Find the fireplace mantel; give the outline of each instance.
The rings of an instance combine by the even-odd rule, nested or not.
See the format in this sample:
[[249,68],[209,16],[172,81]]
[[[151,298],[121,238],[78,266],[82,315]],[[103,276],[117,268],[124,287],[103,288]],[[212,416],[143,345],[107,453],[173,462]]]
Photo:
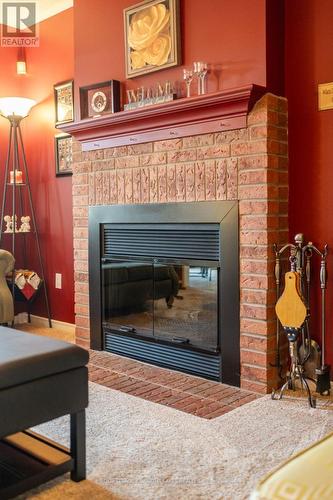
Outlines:
[[235,88],[188,98],[184,98],[166,103],[132,110],[118,112],[114,114],[84,120],[60,126],[61,130],[70,134],[77,140],[81,142],[83,151],[137,144],[152,141],[223,131],[241,128],[246,126],[247,115],[255,103],[265,92],[264,88],[253,84],[247,86]]

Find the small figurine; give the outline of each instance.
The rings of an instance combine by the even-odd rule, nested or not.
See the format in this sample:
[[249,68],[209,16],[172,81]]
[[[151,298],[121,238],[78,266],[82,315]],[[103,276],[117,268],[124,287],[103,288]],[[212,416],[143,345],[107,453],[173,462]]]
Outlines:
[[30,224],[30,216],[22,216],[21,219],[21,225],[19,231],[22,232],[30,232],[31,229]]
[[4,220],[6,224],[6,228],[4,232],[7,233],[12,233],[13,231],[13,224],[12,217],[10,215],[6,215],[5,217],[4,215]]
[[[15,231],[15,233],[19,232],[19,230],[17,226],[17,216],[15,215],[14,217],[9,215],[4,216],[4,220],[6,224],[6,228],[4,232],[7,233],[13,233],[13,228]],[[13,221],[13,217],[15,221],[15,227],[12,226],[14,226]],[[30,221],[30,218],[29,219]]]

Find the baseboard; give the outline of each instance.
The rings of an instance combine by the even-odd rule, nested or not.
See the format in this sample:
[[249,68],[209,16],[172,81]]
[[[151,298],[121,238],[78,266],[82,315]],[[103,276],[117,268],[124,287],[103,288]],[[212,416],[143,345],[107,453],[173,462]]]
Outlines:
[[[64,322],[57,320],[52,319],[52,326],[55,328],[62,330],[71,331],[74,335],[75,331],[75,325],[70,323]],[[48,328],[49,327],[48,318],[38,316],[34,315],[31,315],[31,323],[36,326]]]

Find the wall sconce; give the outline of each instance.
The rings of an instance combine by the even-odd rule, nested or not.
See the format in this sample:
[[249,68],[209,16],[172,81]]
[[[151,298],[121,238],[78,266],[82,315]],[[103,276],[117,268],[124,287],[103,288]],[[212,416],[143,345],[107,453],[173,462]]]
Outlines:
[[24,75],[27,73],[26,60],[25,48],[22,47],[18,49],[18,52],[16,66],[16,70],[18,75]]

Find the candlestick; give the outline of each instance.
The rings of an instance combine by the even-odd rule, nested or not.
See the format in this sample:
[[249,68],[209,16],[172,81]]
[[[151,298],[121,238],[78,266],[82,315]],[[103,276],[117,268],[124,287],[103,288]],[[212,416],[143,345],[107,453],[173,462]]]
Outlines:
[[186,86],[186,97],[190,97],[190,89],[191,83],[193,79],[193,71],[185,68],[183,70],[183,78],[185,82]]
[[200,61],[199,62],[195,62],[193,63],[194,73],[198,78],[198,95],[202,95],[206,93],[205,84],[205,79],[208,69],[208,64]]

